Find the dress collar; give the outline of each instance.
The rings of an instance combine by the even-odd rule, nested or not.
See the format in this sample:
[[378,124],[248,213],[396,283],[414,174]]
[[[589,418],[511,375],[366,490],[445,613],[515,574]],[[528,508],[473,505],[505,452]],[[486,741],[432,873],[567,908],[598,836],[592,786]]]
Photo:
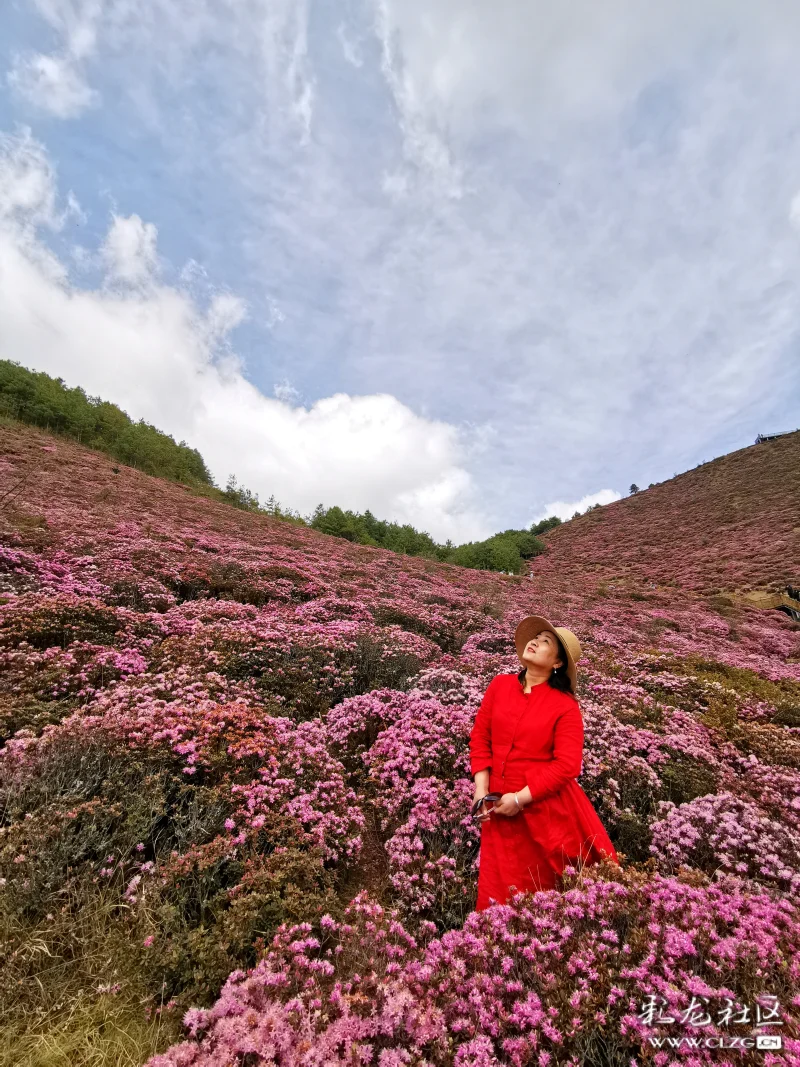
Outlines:
[[517,678],[520,684],[520,688],[522,695],[529,696],[535,689],[539,689],[540,687],[549,684],[545,681],[538,685],[533,687],[529,693],[525,693],[524,687],[525,685],[525,679],[526,669],[522,667],[522,670],[517,674]]
[[[562,691],[551,685],[546,681],[538,685],[533,687],[530,693],[525,693],[524,689],[525,681],[525,668],[523,668],[516,676],[519,683],[521,696],[530,696],[532,692],[545,686],[552,692],[558,693]],[[565,691],[566,695],[570,696],[577,702],[578,698],[571,690]]]

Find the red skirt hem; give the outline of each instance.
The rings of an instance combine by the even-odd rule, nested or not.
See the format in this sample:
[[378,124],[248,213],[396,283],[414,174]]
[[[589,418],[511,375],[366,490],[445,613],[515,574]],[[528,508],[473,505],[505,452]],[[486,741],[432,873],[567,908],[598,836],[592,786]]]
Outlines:
[[[618,856],[593,806],[574,778],[556,793],[527,805],[519,815],[508,817],[493,815],[482,825],[479,869],[477,910],[482,910],[494,903],[506,903],[515,892],[532,892],[555,888],[559,877],[567,865],[592,866],[605,856],[618,863]],[[505,781],[505,792],[515,789]],[[494,789],[500,786],[499,782],[489,786]]]

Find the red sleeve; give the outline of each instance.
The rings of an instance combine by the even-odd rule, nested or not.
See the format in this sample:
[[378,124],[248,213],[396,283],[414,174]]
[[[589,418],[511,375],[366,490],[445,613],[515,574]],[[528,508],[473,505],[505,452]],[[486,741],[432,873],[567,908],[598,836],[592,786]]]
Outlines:
[[582,716],[577,701],[572,703],[557,719],[554,729],[554,741],[553,756],[550,761],[534,763],[526,773],[526,781],[535,802],[559,790],[568,780],[577,778],[581,774],[584,731]]
[[477,713],[470,737],[470,772],[472,776],[481,771],[491,768],[492,759],[491,738],[491,728],[492,710],[499,676],[495,676],[489,684]]

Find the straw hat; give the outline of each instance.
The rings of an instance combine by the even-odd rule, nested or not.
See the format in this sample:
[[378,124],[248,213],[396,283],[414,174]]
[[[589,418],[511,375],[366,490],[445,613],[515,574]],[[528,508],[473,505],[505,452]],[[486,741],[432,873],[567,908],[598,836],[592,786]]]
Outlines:
[[563,627],[555,627],[545,618],[533,615],[523,619],[516,628],[514,640],[520,662],[525,666],[522,656],[529,641],[544,629],[554,633],[561,642],[567,657],[567,673],[572,685],[573,693],[577,693],[577,672],[576,663],[581,657],[581,645],[574,633]]

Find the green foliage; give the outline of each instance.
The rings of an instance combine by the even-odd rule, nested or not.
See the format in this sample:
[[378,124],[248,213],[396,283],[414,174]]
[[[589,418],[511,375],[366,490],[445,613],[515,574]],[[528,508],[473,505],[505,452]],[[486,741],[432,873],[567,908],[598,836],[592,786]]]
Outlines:
[[213,481],[200,453],[183,442],[179,444],[171,437],[142,420],[135,422],[117,406],[86,394],[82,388],[68,388],[60,378],[56,379],[42,372],[33,372],[9,360],[0,360],[0,413],[74,439],[87,446],[107,453],[123,463],[148,473],[187,484],[213,485]]
[[235,474],[231,474],[226,485],[223,495],[226,501],[232,505],[242,510],[258,512],[261,511],[258,495],[253,493],[249,489],[239,485]]
[[523,570],[524,561],[544,552],[544,543],[530,531],[509,529],[482,542],[469,543],[451,550],[450,561],[459,565],[480,569],[509,572],[516,574]]
[[562,520],[556,516],[551,516],[531,526],[530,533],[536,536],[541,534],[545,534],[562,523]]
[[312,516],[311,523],[313,529],[354,542],[384,548],[403,554],[435,559],[443,559],[442,548],[427,533],[418,531],[410,525],[379,520],[368,510],[363,513],[358,513],[335,506],[326,509],[319,505]]
[[480,542],[471,542],[456,546],[449,541],[443,545],[436,542],[425,532],[420,532],[410,525],[378,520],[369,511],[358,513],[335,506],[326,509],[319,504],[310,520],[310,525],[321,532],[357,543],[385,548],[400,553],[436,560],[469,568],[520,574],[524,568],[524,562],[544,551],[544,543],[535,535],[546,532],[562,521],[555,517],[544,520],[528,530],[507,530]]
[[302,525],[308,525],[307,521],[297,512],[280,504],[272,494],[268,499],[266,504],[262,505],[257,494],[239,484],[235,474],[230,474],[225,490],[220,495],[224,501],[239,509],[272,517]]

